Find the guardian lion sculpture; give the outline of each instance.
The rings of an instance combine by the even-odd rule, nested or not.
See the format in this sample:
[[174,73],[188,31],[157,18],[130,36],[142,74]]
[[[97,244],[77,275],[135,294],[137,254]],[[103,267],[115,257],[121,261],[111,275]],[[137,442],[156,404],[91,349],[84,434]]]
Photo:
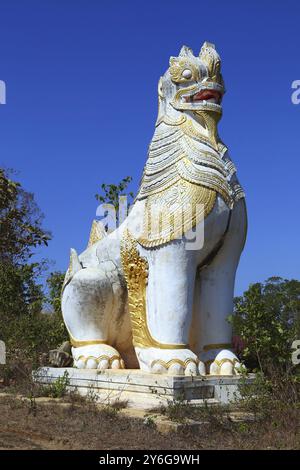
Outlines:
[[[64,283],[62,297],[62,310],[65,323],[70,335],[75,368],[101,369],[139,368],[147,372],[190,375],[230,375],[238,373],[242,365],[231,349],[232,330],[226,318],[232,313],[235,274],[246,237],[247,222],[244,192],[238,182],[235,167],[229,156],[227,148],[219,139],[217,125],[222,113],[221,101],[225,91],[220,68],[220,58],[213,44],[205,42],[198,57],[194,56],[192,50],[183,46],[178,57],[171,57],[168,71],[160,78],[158,87],[159,105],[158,116],[137,196],[128,217],[114,232],[107,234],[94,223],[88,248],[79,256],[72,249],[70,264]],[[198,234],[203,243],[191,242]]]

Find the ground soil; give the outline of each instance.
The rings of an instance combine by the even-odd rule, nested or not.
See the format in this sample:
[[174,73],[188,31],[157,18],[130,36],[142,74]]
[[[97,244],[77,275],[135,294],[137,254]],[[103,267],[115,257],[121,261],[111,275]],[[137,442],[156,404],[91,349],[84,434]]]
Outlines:
[[101,407],[82,401],[76,401],[67,399],[53,400],[49,399],[39,400],[0,393],[0,449],[91,449],[104,450],[121,449],[163,450],[182,449],[188,450],[211,449],[300,449],[299,416],[290,417],[282,422],[268,421],[233,422],[227,417],[214,417],[196,429],[192,427],[179,428],[179,430],[162,434],[157,429],[151,418],[128,416],[128,411],[116,411],[106,407]]

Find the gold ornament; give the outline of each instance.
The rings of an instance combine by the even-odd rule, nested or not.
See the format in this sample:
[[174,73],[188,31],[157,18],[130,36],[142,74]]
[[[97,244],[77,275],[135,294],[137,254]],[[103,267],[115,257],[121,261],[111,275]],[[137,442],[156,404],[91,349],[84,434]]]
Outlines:
[[109,364],[110,368],[114,360],[119,360],[120,362],[121,369],[124,369],[125,367],[124,361],[122,360],[121,356],[117,355],[109,356],[104,354],[96,357],[94,356],[87,356],[87,357],[82,355],[77,358],[76,361],[82,360],[85,364],[89,359],[93,359],[97,361],[98,365],[102,360],[107,360]]
[[185,368],[188,364],[192,363],[198,366],[199,362],[199,360],[194,360],[196,359],[189,358],[184,361],[179,359],[172,359],[168,361],[159,360],[154,360],[151,364],[151,368],[153,368],[153,366],[157,364],[161,365],[167,369],[169,369],[173,364],[179,365]]
[[88,244],[88,248],[106,236],[106,233],[104,228],[102,224],[101,223],[94,220],[92,224]]
[[216,192],[208,188],[180,179],[177,183],[164,190],[157,194],[151,195],[147,198],[146,202],[143,225],[143,234],[137,238],[138,242],[146,248],[159,246],[172,240],[181,238],[191,229],[200,223],[211,211],[215,205],[216,197]]
[[107,340],[103,340],[97,339],[99,340],[79,340],[74,338],[68,330],[68,332],[70,337],[70,341],[73,347],[81,347],[83,346],[92,345],[107,344],[108,342]]
[[216,358],[213,362],[219,367],[226,363],[230,363],[234,368],[236,364],[239,363],[239,360],[235,358],[234,359],[224,358],[220,360],[216,360]]
[[219,155],[218,148],[208,136],[205,136],[196,129],[190,119],[177,120],[177,127],[173,119],[173,127],[164,123],[170,119],[165,117],[162,125],[158,126],[150,145],[148,158],[145,166],[137,200],[144,199],[152,195],[157,194],[178,183],[180,179],[206,187],[215,191],[221,195],[229,206],[232,207],[232,190],[227,180],[228,172],[226,168],[225,163]]
[[[187,58],[171,57],[170,60],[170,66],[169,70],[171,79],[174,83],[185,83],[191,81],[198,81],[200,77],[199,76],[199,70],[195,64]],[[188,70],[191,74],[185,74]]]

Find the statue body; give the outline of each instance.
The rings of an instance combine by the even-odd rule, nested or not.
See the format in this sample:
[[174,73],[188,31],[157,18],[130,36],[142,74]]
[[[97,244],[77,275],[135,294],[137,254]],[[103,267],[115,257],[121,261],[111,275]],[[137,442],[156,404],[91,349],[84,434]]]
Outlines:
[[222,113],[221,101],[224,93],[224,85],[220,70],[220,59],[213,45],[205,42],[197,58],[189,48],[183,47],[179,56],[170,58],[170,67],[159,82],[159,113],[137,197],[127,219],[111,234],[99,233],[93,236],[89,247],[79,256],[71,249],[71,260],[63,288],[62,309],[64,320],[70,334],[74,364],[78,368],[140,368],[148,372],[192,375],[209,373],[223,375],[238,373],[241,365],[231,349],[231,328],[227,320],[233,309],[233,295],[236,270],[246,237],[247,221],[244,194],[236,177],[236,171],[225,146],[218,137],[217,125]]

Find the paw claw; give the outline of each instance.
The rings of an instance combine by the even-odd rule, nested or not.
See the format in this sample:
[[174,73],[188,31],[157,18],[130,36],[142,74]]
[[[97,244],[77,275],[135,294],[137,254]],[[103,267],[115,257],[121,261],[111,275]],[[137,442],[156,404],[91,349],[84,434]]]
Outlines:
[[114,359],[111,363],[111,369],[120,369],[120,360],[118,359]]
[[228,376],[238,375],[244,370],[246,370],[245,367],[239,360],[232,350],[222,349],[224,350],[209,351],[209,354],[202,353],[201,356],[202,360],[204,360],[207,365],[210,364],[209,369],[209,375]]
[[210,375],[219,375],[219,367],[214,361],[210,366],[209,371]]
[[89,369],[97,369],[98,364],[96,359],[94,358],[90,358],[86,361],[86,365],[85,367]]
[[102,359],[101,361],[100,359],[98,366],[98,370],[104,371],[103,370],[109,369],[109,361],[106,359]]
[[170,349],[148,348],[144,348],[136,347],[136,352],[139,362],[141,370],[157,374],[180,375],[198,375],[198,358],[190,349]]
[[191,363],[188,363],[185,369],[185,375],[188,376],[196,376],[198,373],[197,369],[197,365],[193,362],[189,362]]
[[205,376],[206,374],[206,368],[204,362],[200,361],[199,360],[198,370],[200,375]]
[[151,370],[152,373],[160,374],[164,374],[167,373],[167,368],[163,366],[163,365],[159,363],[154,363],[156,364],[152,365]]
[[168,369],[167,373],[170,375],[183,375],[184,373],[184,367],[178,363],[172,363]]
[[81,359],[77,360],[79,361],[75,361],[75,366],[80,369],[84,369],[85,367],[85,362]]
[[103,371],[111,368],[116,369],[124,368],[125,366],[124,362],[121,358],[117,350],[110,346],[102,343],[100,344],[90,345],[72,348],[72,353],[74,360],[74,364],[76,368],[97,369]]
[[232,363],[228,361],[223,363],[220,368],[219,375],[226,376],[230,376],[234,375],[233,368],[234,370],[233,365]]

